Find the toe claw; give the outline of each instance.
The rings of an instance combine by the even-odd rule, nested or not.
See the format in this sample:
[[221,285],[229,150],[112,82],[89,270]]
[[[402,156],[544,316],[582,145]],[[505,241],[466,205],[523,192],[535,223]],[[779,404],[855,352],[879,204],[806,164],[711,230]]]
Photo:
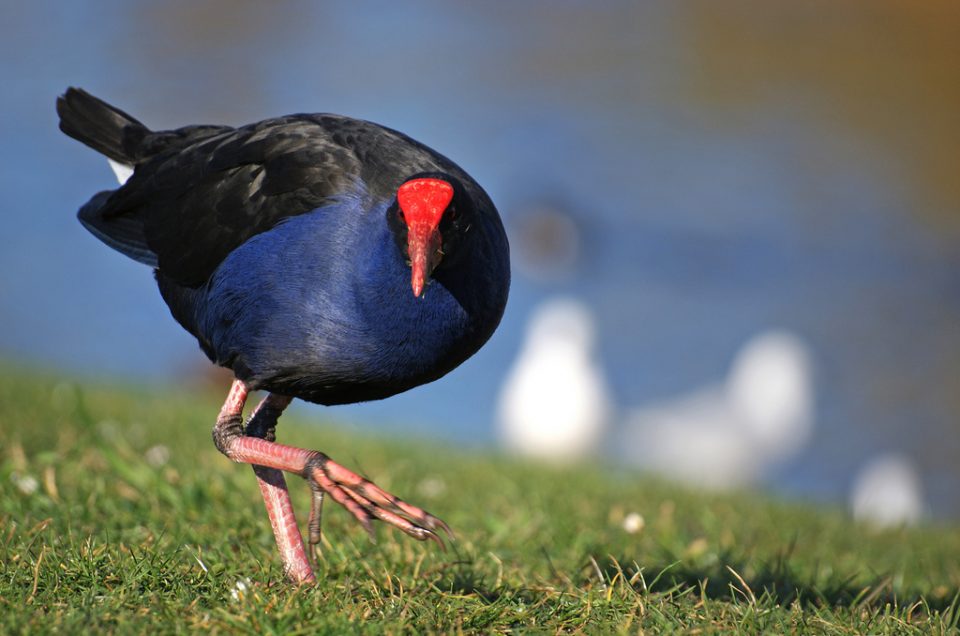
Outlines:
[[442,520],[429,514],[427,521],[428,527],[432,530],[438,528],[442,529],[450,541],[455,541],[456,537],[450,527]]
[[430,530],[424,530],[424,536],[421,540],[429,539],[435,542],[439,547],[442,551],[446,552],[446,546],[444,542],[440,536]]
[[376,544],[377,542],[375,530],[373,526],[371,518],[367,517],[365,520],[361,520],[361,524],[368,536],[371,543]]
[[[393,526],[419,541],[432,540],[445,552],[446,546],[437,530],[441,529],[451,541],[455,540],[454,534],[445,522],[423,510],[409,504],[380,488],[372,482],[340,466],[324,455],[316,454],[320,458],[307,467],[305,475],[320,496],[315,498],[315,503],[322,502],[322,493],[326,492],[338,503],[344,506],[358,520],[369,536],[372,542],[376,543],[372,520],[378,519]],[[319,540],[319,526],[316,533],[310,533],[312,543],[315,535]],[[317,519],[319,523],[319,505],[317,505]]]

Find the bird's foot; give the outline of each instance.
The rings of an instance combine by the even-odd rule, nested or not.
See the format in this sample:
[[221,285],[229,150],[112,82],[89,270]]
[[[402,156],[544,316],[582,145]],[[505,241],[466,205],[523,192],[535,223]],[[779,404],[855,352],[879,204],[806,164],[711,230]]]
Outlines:
[[440,519],[422,509],[412,505],[385,491],[369,480],[336,463],[323,453],[313,451],[302,473],[315,491],[310,520],[310,543],[315,546],[320,540],[320,510],[324,493],[346,508],[361,524],[373,540],[372,520],[378,519],[395,527],[417,540],[433,540],[444,550],[445,545],[439,533],[440,529],[452,541],[454,536],[448,525]]
[[247,397],[247,387],[238,379],[233,385],[213,431],[213,439],[218,449],[234,461],[252,464],[259,483],[287,575],[296,583],[309,583],[315,580],[295,517],[283,472],[297,473],[307,480],[313,492],[308,528],[309,541],[316,563],[321,539],[320,527],[322,503],[327,494],[350,511],[373,538],[372,521],[378,519],[390,524],[419,540],[432,540],[445,547],[438,531],[442,530],[450,539],[455,538],[446,523],[423,510],[407,503],[383,490],[370,481],[337,464],[320,452],[282,445],[273,441],[277,419],[290,402],[290,398],[274,394],[268,395],[253,413],[244,427],[242,417],[242,410]]

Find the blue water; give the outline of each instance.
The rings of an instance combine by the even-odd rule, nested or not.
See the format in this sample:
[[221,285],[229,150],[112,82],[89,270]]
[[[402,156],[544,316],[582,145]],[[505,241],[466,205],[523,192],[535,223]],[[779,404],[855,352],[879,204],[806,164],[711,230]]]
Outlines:
[[0,261],[0,356],[80,373],[170,384],[205,364],[196,344],[171,321],[146,268],[107,249],[75,223],[74,210],[114,178],[103,160],[57,131],[53,100],[68,85],[82,86],[158,128],[194,123],[243,123],[288,112],[329,111],[370,119],[404,131],[454,158],[489,190],[510,228],[522,222],[531,202],[561,202],[580,230],[584,254],[574,269],[545,283],[518,270],[503,326],[485,349],[447,378],[387,401],[333,409],[333,416],[370,428],[385,427],[465,444],[490,444],[495,393],[522,339],[524,322],[537,303],[556,293],[573,294],[587,301],[599,316],[601,356],[620,408],[636,406],[722,378],[736,349],[753,334],[772,325],[790,328],[811,343],[818,370],[817,434],[812,447],[770,479],[770,488],[797,496],[839,501],[858,465],[877,451],[900,449],[921,462],[925,487],[937,515],[960,514],[960,439],[953,388],[960,358],[958,253],[956,243],[919,219],[913,187],[897,161],[860,132],[839,125],[823,110],[805,108],[810,95],[785,89],[734,125],[689,87],[697,71],[685,18],[669,1],[629,9],[564,3],[533,3],[489,12],[445,4],[251,4],[223,3],[21,3],[5,8],[0,33],[3,239]]

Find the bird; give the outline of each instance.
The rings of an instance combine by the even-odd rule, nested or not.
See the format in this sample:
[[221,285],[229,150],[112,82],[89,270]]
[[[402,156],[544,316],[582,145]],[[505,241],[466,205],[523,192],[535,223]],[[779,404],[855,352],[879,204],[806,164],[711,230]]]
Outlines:
[[808,441],[812,431],[814,406],[812,357],[804,340],[786,329],[768,329],[753,336],[736,355],[726,379],[664,402],[633,409],[626,417],[616,445],[617,451],[626,462],[650,469],[689,485],[716,490],[743,487],[757,482],[763,473],[797,453]]
[[[210,361],[232,371],[234,378],[213,430],[214,445],[232,461],[253,464],[287,577],[298,585],[316,580],[293,510],[283,472],[301,475],[313,491],[308,529],[312,557],[318,556],[322,505],[326,495],[346,508],[372,536],[372,521],[384,521],[418,540],[454,539],[443,520],[387,492],[321,452],[277,444],[276,427],[281,414],[294,398],[326,406],[382,399],[442,377],[470,357],[490,338],[503,316],[510,285],[509,245],[499,213],[485,190],[453,161],[402,133],[368,121],[328,113],[287,115],[243,126],[196,125],[156,132],[125,112],[79,88],[70,87],[56,101],[60,131],[107,157],[121,183],[118,188],[98,192],[76,213],[83,226],[109,247],[152,268],[159,292],[175,320],[195,338]],[[243,412],[250,391],[265,390],[266,396],[244,421]]]
[[537,459],[555,462],[564,462],[588,457],[598,451],[612,410],[612,403],[604,374],[594,358],[595,321],[588,307],[574,298],[558,297],[546,301],[535,310],[528,324],[526,337],[516,360],[504,379],[497,407],[497,421],[502,444],[510,451]]
[[922,481],[915,462],[907,456],[896,452],[889,452],[877,456],[869,460],[859,471],[854,479],[849,498],[849,506],[854,518],[878,529],[915,525],[924,518],[926,510]]

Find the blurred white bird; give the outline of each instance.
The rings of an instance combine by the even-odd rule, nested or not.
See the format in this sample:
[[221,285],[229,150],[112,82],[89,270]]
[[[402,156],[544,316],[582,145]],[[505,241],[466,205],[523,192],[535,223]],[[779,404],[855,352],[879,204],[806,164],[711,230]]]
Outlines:
[[855,518],[880,528],[892,527],[916,524],[925,514],[925,505],[921,480],[915,465],[909,458],[898,454],[887,454],[872,459],[856,476],[850,495],[850,509]]
[[511,451],[541,459],[558,461],[587,457],[598,449],[611,412],[611,403],[604,375],[594,360],[595,327],[591,311],[582,303],[573,299],[563,298],[546,302],[538,308],[528,324],[525,342],[502,387],[497,410],[498,427],[502,444]]
[[736,356],[727,380],[659,404],[635,409],[626,418],[616,450],[627,462],[692,485],[714,489],[727,489],[755,483],[763,474],[799,451],[808,441],[812,430],[814,404],[811,357],[804,342],[794,334],[781,330],[771,330],[753,337]]

